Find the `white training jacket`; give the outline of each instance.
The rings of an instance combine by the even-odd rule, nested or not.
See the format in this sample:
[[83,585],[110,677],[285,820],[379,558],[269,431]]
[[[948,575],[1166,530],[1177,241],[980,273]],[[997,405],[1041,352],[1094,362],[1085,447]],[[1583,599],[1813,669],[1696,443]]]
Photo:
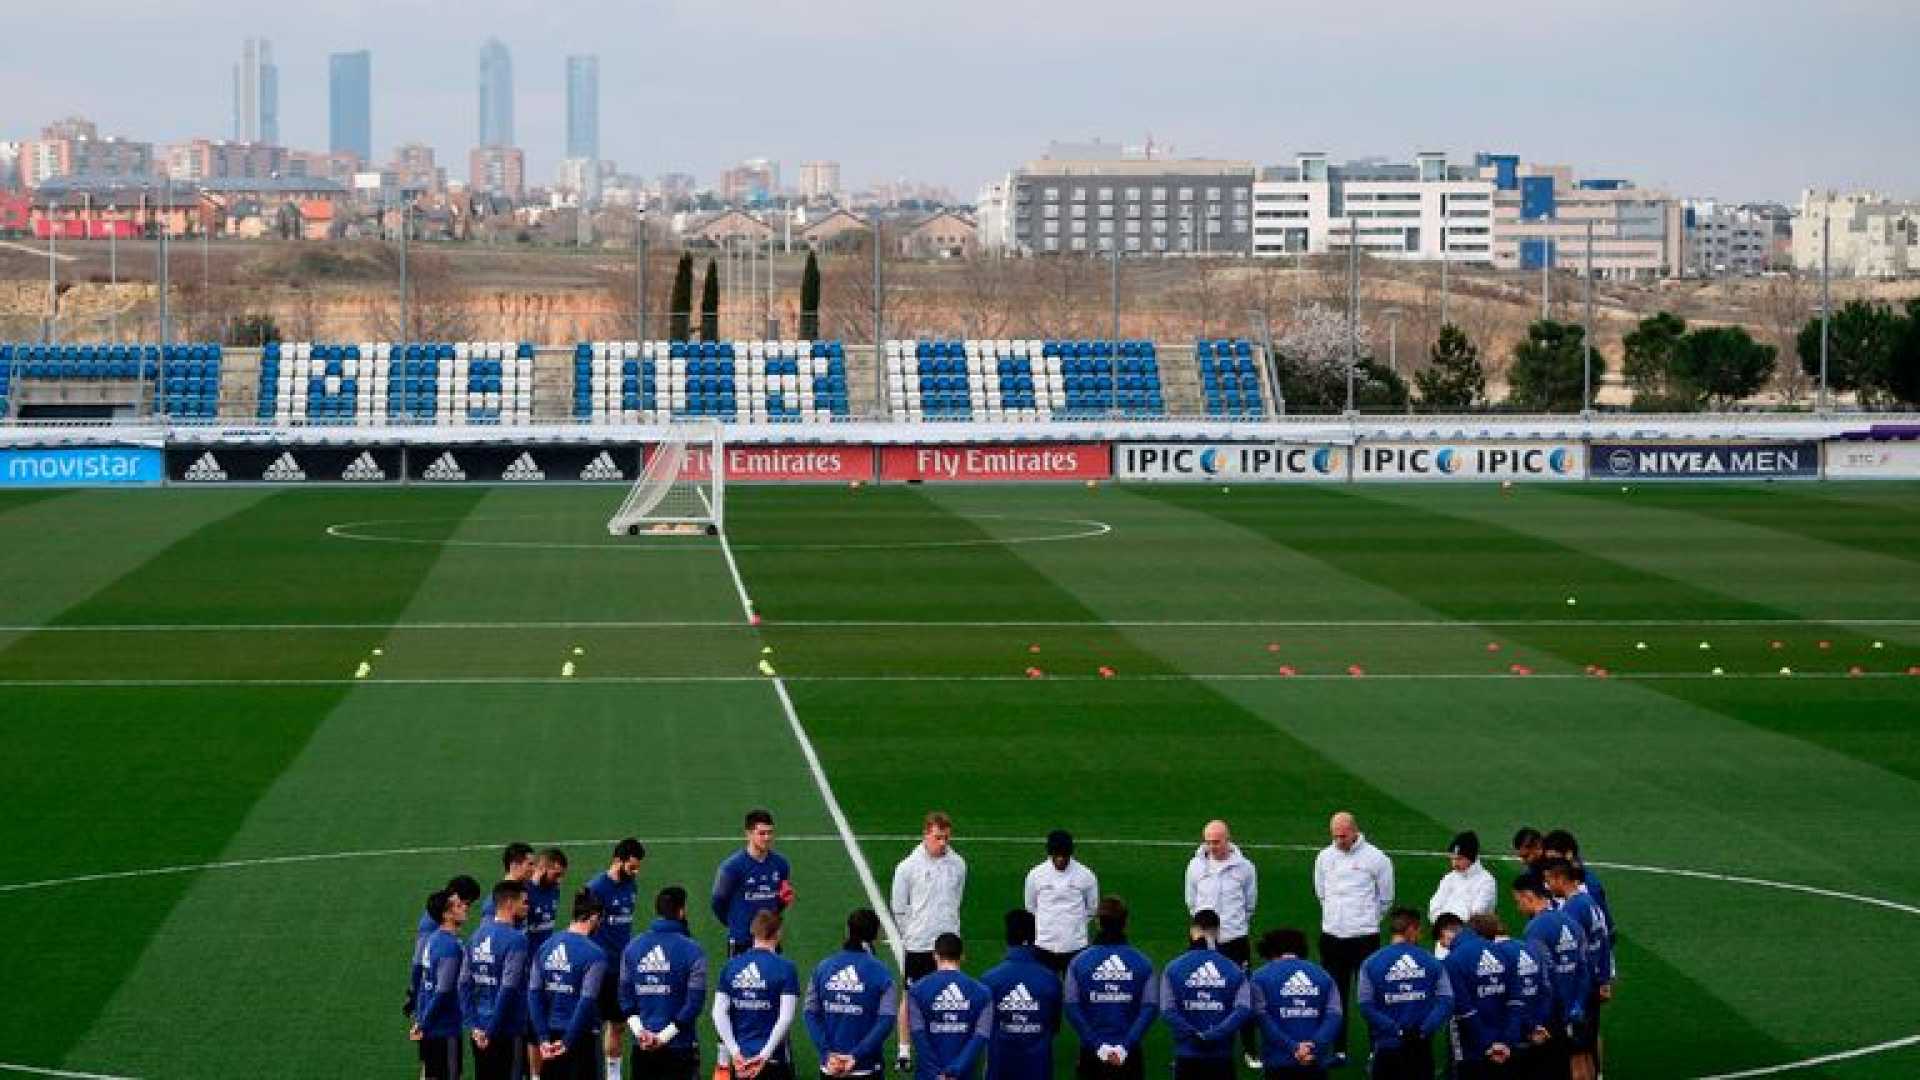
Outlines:
[[1394,891],[1393,868],[1388,858],[1361,835],[1350,850],[1343,852],[1331,843],[1317,855],[1314,870],[1314,888],[1322,907],[1322,931],[1332,936],[1346,938],[1375,935],[1379,933],[1381,921],[1393,903]]
[[1495,911],[1496,902],[1496,881],[1479,860],[1475,860],[1464,872],[1449,870],[1441,879],[1429,903],[1428,918],[1430,923],[1446,912],[1452,912],[1464,921],[1479,913]]
[[960,911],[966,883],[967,869],[965,861],[951,846],[938,860],[927,855],[924,844],[916,844],[912,851],[895,867],[889,904],[900,931],[903,948],[909,952],[930,952],[940,933],[960,933]]
[[1055,953],[1071,953],[1088,946],[1088,925],[1098,904],[1099,892],[1096,876],[1080,862],[1070,859],[1065,871],[1057,870],[1049,857],[1030,870],[1024,883],[1024,907],[1036,916],[1036,947]]
[[1190,914],[1203,910],[1213,910],[1220,918],[1219,940],[1224,942],[1247,937],[1257,901],[1258,889],[1256,869],[1236,845],[1230,845],[1226,860],[1216,860],[1209,857],[1206,845],[1201,843],[1187,866],[1185,878],[1185,903]]

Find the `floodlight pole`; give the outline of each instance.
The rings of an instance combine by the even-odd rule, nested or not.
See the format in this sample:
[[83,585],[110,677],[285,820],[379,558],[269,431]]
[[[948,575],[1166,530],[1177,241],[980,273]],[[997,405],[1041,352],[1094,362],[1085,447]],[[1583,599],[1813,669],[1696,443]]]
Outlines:
[[1358,357],[1358,253],[1357,228],[1349,217],[1349,280],[1347,317],[1348,359],[1346,378],[1346,413],[1350,416],[1355,414],[1356,384]]
[[1120,273],[1119,234],[1111,236],[1110,261],[1111,339],[1109,402],[1110,413],[1117,414],[1119,410],[1117,395],[1117,377],[1120,342]]
[[109,218],[108,222],[110,262],[110,289],[112,297],[109,308],[110,330],[110,338],[117,343],[118,339],[117,328],[117,225],[114,219],[117,218],[117,202],[109,206]]
[[1450,307],[1449,278],[1450,262],[1448,230],[1445,218],[1446,212],[1443,207],[1441,227],[1441,323],[1443,327],[1450,324]]
[[882,252],[883,238],[881,208],[876,204],[871,212],[872,222],[874,322],[873,327],[874,407],[876,414],[887,400],[884,383],[885,373],[884,350],[884,310],[883,259]]
[[166,348],[170,344],[169,271],[169,241],[172,192],[171,174],[169,173],[164,181],[157,254],[159,287],[159,333],[162,360],[161,365],[164,369]]
[[646,338],[647,268],[647,245],[645,211],[636,200],[635,214],[636,232],[636,340],[644,342]]
[[1582,416],[1590,415],[1593,400],[1592,379],[1594,302],[1593,297],[1593,261],[1594,221],[1590,219],[1585,222],[1585,243],[1584,266],[1585,285],[1583,347],[1583,385]]
[[1830,287],[1831,219],[1832,191],[1828,190],[1823,213],[1821,283],[1820,381],[1818,397],[1818,412],[1824,414],[1830,409],[1829,390],[1829,353],[1831,302]]
[[401,195],[399,277],[399,321],[400,337],[403,342],[409,340],[408,296],[409,292],[408,273],[408,255],[410,224],[410,202],[406,197],[403,186]]

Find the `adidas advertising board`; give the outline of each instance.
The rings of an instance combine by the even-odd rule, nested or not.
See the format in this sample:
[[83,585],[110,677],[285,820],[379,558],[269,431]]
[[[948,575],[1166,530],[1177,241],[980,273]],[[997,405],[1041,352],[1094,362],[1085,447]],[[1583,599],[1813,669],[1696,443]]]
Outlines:
[[1728,479],[1817,478],[1820,466],[1818,442],[1788,442],[1647,443],[1592,442],[1590,449],[1590,472],[1595,479]]
[[169,481],[185,487],[224,483],[277,484],[330,483],[372,484],[398,482],[402,477],[400,447],[387,447],[228,445],[173,445],[166,452],[166,471]]
[[1833,479],[1920,478],[1920,441],[1864,441],[1832,440],[1824,445],[1825,475]]
[[1463,441],[1459,442],[1365,442],[1353,447],[1351,476],[1354,480],[1435,481],[1511,480],[1572,481],[1586,478],[1586,460],[1579,441],[1525,441],[1509,442]]
[[1257,443],[1138,443],[1117,445],[1115,449],[1115,478],[1122,480],[1188,482],[1241,481],[1320,482],[1346,481],[1350,447],[1330,444]]
[[502,484],[583,483],[629,484],[637,477],[641,451],[639,445],[553,444],[504,445],[483,443],[410,446],[407,451],[408,479],[425,484],[474,483]]
[[137,486],[159,484],[163,474],[163,454],[157,449],[130,447],[101,446],[81,448],[0,449],[0,487],[62,487]]

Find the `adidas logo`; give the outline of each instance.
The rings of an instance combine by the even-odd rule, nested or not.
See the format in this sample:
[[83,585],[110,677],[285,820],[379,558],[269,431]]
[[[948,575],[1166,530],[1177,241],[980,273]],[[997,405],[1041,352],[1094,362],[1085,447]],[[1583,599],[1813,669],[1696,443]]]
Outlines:
[[1557,945],[1560,950],[1572,950],[1578,947],[1578,943],[1573,934],[1571,926],[1563,924]]
[[1525,977],[1532,977],[1537,975],[1539,971],[1538,965],[1530,953],[1524,950],[1520,952],[1516,967],[1518,974]]
[[1386,981],[1405,981],[1422,980],[1427,976],[1424,969],[1414,958],[1411,954],[1403,954],[1389,969],[1386,975]]
[[635,968],[636,973],[647,974],[665,974],[670,972],[671,966],[661,947],[657,945],[640,959]]
[[1017,983],[998,1004],[1001,1010],[1025,1012],[1038,1010],[1040,1005],[1023,983]]
[[1094,969],[1092,975],[1095,979],[1115,981],[1131,979],[1132,973],[1118,954],[1111,955]]
[[842,968],[827,980],[825,987],[828,991],[857,994],[864,993],[865,988],[853,966],[849,965]]
[[766,983],[757,966],[757,962],[751,962],[736,974],[732,982],[732,987],[737,990],[766,990]]
[[225,481],[229,476],[219,463],[212,452],[208,450],[185,471],[184,479],[190,481]]
[[423,474],[423,479],[434,481],[466,481],[466,474],[450,451],[444,453],[427,467]]
[[603,451],[580,472],[579,477],[582,481],[595,480],[624,480],[624,473],[613,461],[609,452]]
[[948,1010],[963,1010],[969,1008],[969,1003],[957,983],[949,983],[935,998],[932,1004],[933,1009]]
[[1193,971],[1186,979],[1186,985],[1190,988],[1224,988],[1225,980],[1215,963],[1209,960]]
[[571,973],[571,964],[563,941],[554,947],[548,954],[544,962],[545,970],[558,973]]
[[470,959],[476,963],[491,963],[494,957],[490,938],[483,938],[471,950]]
[[341,479],[348,481],[384,481],[387,477],[370,452],[362,452],[342,473]]
[[263,475],[263,479],[271,481],[303,481],[307,478],[303,470],[290,452],[283,452],[268,468]]
[[1485,977],[1505,974],[1506,969],[1492,950],[1488,949],[1482,952],[1476,971],[1477,976]]
[[1302,971],[1295,971],[1283,985],[1280,992],[1284,995],[1291,996],[1319,996],[1321,991],[1319,987]]
[[502,479],[510,481],[535,481],[544,480],[544,472],[540,470],[529,452],[522,452],[502,474]]

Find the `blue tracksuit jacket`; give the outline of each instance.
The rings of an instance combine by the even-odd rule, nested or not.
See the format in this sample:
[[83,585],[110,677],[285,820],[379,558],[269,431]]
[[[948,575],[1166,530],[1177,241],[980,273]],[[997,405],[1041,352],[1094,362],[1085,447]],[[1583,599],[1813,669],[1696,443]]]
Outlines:
[[1332,1051],[1342,1026],[1343,1008],[1338,987],[1324,969],[1301,958],[1282,958],[1269,962],[1256,971],[1250,979],[1252,1012],[1264,1035],[1262,1060],[1265,1069],[1286,1071],[1318,1068],[1322,1065],[1302,1066],[1294,1055],[1300,1043],[1311,1042],[1317,1048],[1316,1061],[1321,1063]]
[[865,949],[843,950],[826,957],[815,969],[809,981],[802,1015],[821,1061],[831,1054],[846,1054],[855,1058],[853,1073],[864,1075],[882,1071],[882,1045],[894,1026],[898,1004],[895,980],[889,968]]
[[992,994],[995,1015],[987,1062],[986,1080],[1053,1080],[1053,1043],[1061,1023],[1064,987],[1052,970],[1038,962],[1031,947],[1012,947],[1003,962],[985,973],[982,979]]
[[1237,964],[1210,947],[1193,947],[1170,961],[1162,971],[1160,997],[1161,1016],[1173,1034],[1175,1058],[1231,1059],[1234,1044],[1233,1037],[1251,1015],[1251,999],[1247,979]]
[[985,985],[959,971],[942,970],[917,981],[908,991],[909,1023],[915,1054],[916,1080],[970,1080],[990,1040],[994,1016],[992,995]]
[[559,1040],[571,1045],[599,1026],[597,998],[604,980],[612,977],[605,952],[588,936],[565,929],[553,935],[535,956],[533,975],[528,990],[528,1010],[534,1032],[541,1041]]
[[1079,1036],[1083,1047],[1094,1049],[1108,1044],[1125,1047],[1131,1055],[1137,1052],[1145,1033],[1158,1014],[1160,987],[1151,962],[1140,952],[1122,941],[1099,942],[1082,951],[1069,966],[1062,1002],[1066,1019]]
[[637,882],[631,878],[618,882],[614,881],[609,874],[603,872],[591,880],[587,886],[599,900],[603,908],[600,924],[593,937],[606,956],[615,961],[624,954],[625,948],[631,939],[637,892]]
[[730,942],[751,942],[751,922],[760,911],[781,911],[780,886],[791,878],[788,861],[779,852],[769,852],[765,860],[755,861],[744,848],[731,855],[718,866],[712,889],[711,909],[715,917],[725,928]]
[[1392,1049],[1400,1045],[1405,1035],[1430,1036],[1444,1025],[1453,1012],[1453,990],[1442,964],[1422,948],[1404,943],[1393,943],[1371,955],[1361,968],[1356,981],[1355,1004],[1368,1023],[1375,1048]]
[[[801,992],[800,981],[794,965],[783,957],[765,949],[755,948],[736,957],[724,967],[716,986],[716,994],[727,997],[729,1017],[737,1045],[745,1057],[755,1057],[766,1049],[778,1021],[781,999],[787,996],[795,997],[797,1006]],[[768,1061],[791,1062],[791,1034],[769,1056]]]
[[415,1022],[425,1037],[432,1038],[458,1036],[461,1032],[461,1011],[458,985],[462,962],[462,946],[459,937],[449,930],[436,929],[423,946],[418,969]]
[[661,1032],[671,1023],[677,1030],[668,1048],[688,1052],[697,1049],[697,1021],[705,1000],[708,969],[705,953],[689,935],[687,924],[679,920],[656,919],[645,933],[631,940],[622,956],[618,976],[618,998],[623,1015],[637,1017],[649,1032]]
[[1519,1004],[1515,996],[1510,968],[1493,944],[1469,929],[1462,929],[1450,947],[1444,965],[1450,978],[1454,997],[1454,1012],[1460,1036],[1460,1051],[1464,1061],[1483,1061],[1490,1046],[1508,1039],[1516,1024],[1515,1014]]
[[1529,941],[1540,945],[1551,959],[1549,974],[1553,986],[1554,1028],[1563,1033],[1568,1025],[1584,1021],[1587,1000],[1593,991],[1584,932],[1562,911],[1549,909],[1535,916],[1527,925],[1524,936]]
[[491,921],[482,924],[471,936],[467,944],[459,980],[462,1018],[466,1029],[484,1031],[489,1039],[518,1037],[525,1027],[526,994],[531,956],[524,933],[510,925]]

